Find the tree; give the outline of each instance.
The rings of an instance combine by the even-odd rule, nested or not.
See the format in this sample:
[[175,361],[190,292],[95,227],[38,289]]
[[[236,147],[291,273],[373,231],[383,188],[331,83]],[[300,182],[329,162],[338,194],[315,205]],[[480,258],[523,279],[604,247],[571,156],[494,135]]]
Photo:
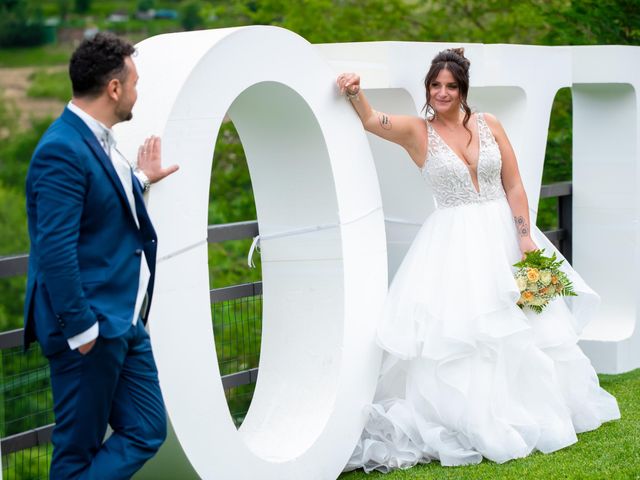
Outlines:
[[155,0],[139,0],[137,4],[137,11],[142,12],[146,12],[155,8]]
[[551,27],[544,39],[551,44],[586,45],[603,44],[626,45],[640,45],[640,7],[637,0],[583,0],[579,2],[570,2],[557,12],[547,12],[548,19]]
[[60,18],[62,22],[66,22],[68,18],[69,13],[71,9],[71,0],[57,0],[57,4],[59,15]]
[[245,2],[242,13],[254,24],[263,24],[278,25],[296,32],[304,37],[312,43],[383,40],[392,38],[396,40],[420,40],[420,24],[416,22],[411,3],[401,0],[264,0],[259,2],[253,1]]
[[76,13],[83,14],[89,12],[89,11],[91,7],[91,0],[75,0],[75,7],[74,9]]
[[18,47],[39,45],[45,43],[46,38],[45,33],[45,28],[41,17],[33,22],[29,18],[27,0],[0,0],[0,47]]
[[188,2],[183,5],[180,11],[180,20],[181,24],[185,30],[190,31],[200,27],[204,26],[204,19],[202,14],[203,6],[202,2],[198,0],[194,0]]

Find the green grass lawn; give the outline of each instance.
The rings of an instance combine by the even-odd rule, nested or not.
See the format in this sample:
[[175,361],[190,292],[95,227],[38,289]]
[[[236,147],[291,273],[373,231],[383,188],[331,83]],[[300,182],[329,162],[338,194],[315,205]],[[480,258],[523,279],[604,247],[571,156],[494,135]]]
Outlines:
[[48,45],[36,47],[22,48],[0,48],[0,68],[7,68],[40,66],[67,65],[74,47],[70,44],[59,44],[57,45]]
[[30,80],[32,82],[27,91],[27,96],[35,98],[52,98],[57,99],[63,102],[67,102],[71,97],[71,84],[69,79],[69,75],[66,69],[62,71],[50,71],[43,69],[35,72],[31,76]]
[[433,479],[487,480],[500,479],[518,480],[525,479],[563,480],[604,479],[612,480],[623,479],[640,479],[640,368],[629,373],[618,375],[600,375],[601,385],[618,399],[622,415],[622,420],[607,423],[597,430],[580,434],[578,443],[560,451],[547,455],[536,453],[524,459],[515,460],[501,465],[485,460],[479,465],[463,467],[443,467],[436,462],[402,471],[396,471],[386,475],[375,473],[367,475],[361,470],[342,475],[339,480],[382,479],[386,480]]

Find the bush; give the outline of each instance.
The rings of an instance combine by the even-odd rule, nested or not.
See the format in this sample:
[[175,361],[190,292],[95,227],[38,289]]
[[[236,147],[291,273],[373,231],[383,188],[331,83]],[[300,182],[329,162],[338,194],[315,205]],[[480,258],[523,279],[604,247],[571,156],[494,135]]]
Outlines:
[[183,5],[180,11],[180,20],[181,24],[185,30],[190,31],[200,27],[204,26],[204,19],[202,13],[203,6],[201,1],[196,0],[187,2]]
[[32,23],[22,20],[9,18],[0,20],[0,47],[28,47],[41,45],[46,42],[46,27],[41,23]]
[[137,11],[142,12],[146,12],[155,8],[155,0],[139,0],[137,4]]
[[91,0],[75,0],[75,12],[81,14],[89,12],[91,8]]

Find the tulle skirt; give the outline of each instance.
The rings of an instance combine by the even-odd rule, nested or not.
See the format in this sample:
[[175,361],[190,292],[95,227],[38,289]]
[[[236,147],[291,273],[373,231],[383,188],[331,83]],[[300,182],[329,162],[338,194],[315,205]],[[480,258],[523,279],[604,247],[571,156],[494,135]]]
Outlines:
[[[597,428],[604,422],[621,417],[615,398],[601,388],[593,367],[577,345],[579,335],[600,300],[566,261],[563,266],[578,296],[556,299],[540,314],[522,310],[515,304],[520,294],[513,277],[513,265],[521,256],[510,208],[505,198],[487,202],[437,210],[429,217],[417,235],[392,283],[378,329],[377,341],[386,352],[374,403],[367,408],[368,419],[360,440],[345,470],[360,468],[385,472],[437,460],[447,466],[479,463],[484,458],[500,463],[530,454],[534,449],[548,453],[575,443],[577,433]],[[538,229],[534,227],[531,238],[549,255],[557,250]]]

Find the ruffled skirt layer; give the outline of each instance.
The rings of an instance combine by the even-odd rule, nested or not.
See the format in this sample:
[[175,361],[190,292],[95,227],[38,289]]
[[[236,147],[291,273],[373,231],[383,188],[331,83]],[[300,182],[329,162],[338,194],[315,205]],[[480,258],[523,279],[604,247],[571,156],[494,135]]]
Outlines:
[[[378,330],[378,343],[387,351],[374,402],[368,409],[368,420],[360,440],[346,468],[386,471],[436,460],[447,466],[479,463],[483,457],[499,463],[528,455],[535,449],[548,453],[575,443],[577,433],[597,428],[604,422],[620,417],[616,399],[599,387],[598,378],[588,359],[577,346],[578,337],[600,300],[566,261],[563,268],[572,281],[579,297],[556,299],[540,315],[519,309],[515,304],[520,295],[513,277],[513,264],[519,260],[520,252],[509,206],[505,199],[489,202],[437,210],[423,225],[393,280]],[[532,231],[533,241],[548,254],[558,251],[537,228]]]

